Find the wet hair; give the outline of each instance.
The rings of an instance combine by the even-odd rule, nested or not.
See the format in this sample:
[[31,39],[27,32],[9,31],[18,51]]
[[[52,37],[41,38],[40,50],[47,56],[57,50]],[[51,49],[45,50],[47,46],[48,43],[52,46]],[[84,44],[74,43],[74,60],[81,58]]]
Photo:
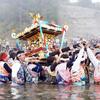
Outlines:
[[17,56],[22,53],[24,53],[24,51],[18,51],[16,55]]
[[53,56],[51,56],[47,58],[47,66],[51,65],[55,59],[55,57]]
[[76,59],[76,57],[79,52],[79,50],[74,51],[76,52],[72,52],[74,53],[70,55],[72,55],[68,62],[67,61],[66,68],[69,68],[71,70],[72,67],[74,62]]
[[87,59],[84,60],[79,63],[82,64],[84,63],[87,64]]
[[96,52],[95,55],[96,57],[99,53],[100,55],[100,52]]
[[68,58],[68,55],[67,54],[63,54],[62,53],[61,58]]
[[72,52],[69,52],[69,56],[72,56]]
[[93,46],[95,49],[97,45],[95,44]]
[[16,59],[19,60],[18,55],[24,53],[24,51],[18,51],[16,55]]
[[74,43],[73,48],[77,48],[80,47],[79,44],[75,44]]
[[[59,52],[61,51],[57,50],[48,54],[50,55],[48,56],[53,56],[58,55],[61,53]],[[61,52],[67,52],[71,49],[68,47],[60,49],[63,51]]]
[[50,56],[54,56],[58,54],[59,56],[60,53],[58,49],[57,51],[55,51],[51,53],[49,53]]
[[63,47],[62,52],[67,52],[71,49],[68,47],[64,48]]
[[16,56],[16,53],[13,52],[8,55],[10,55],[10,59],[11,58],[14,60]]
[[55,69],[58,64],[59,63],[55,62],[51,65],[51,68],[50,66],[51,71],[55,71]]
[[77,50],[73,53],[78,54],[80,50]]
[[73,62],[75,61],[69,60],[67,63],[66,69],[67,68],[71,69],[72,65],[73,67]]

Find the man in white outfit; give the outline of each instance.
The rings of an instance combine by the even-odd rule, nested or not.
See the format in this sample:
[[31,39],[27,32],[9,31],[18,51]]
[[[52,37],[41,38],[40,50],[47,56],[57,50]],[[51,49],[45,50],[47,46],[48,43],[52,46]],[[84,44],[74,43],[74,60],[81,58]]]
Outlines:
[[73,64],[71,71],[71,78],[74,85],[79,85],[77,86],[85,85],[86,77],[85,71],[86,63],[85,62],[87,58],[87,55],[85,51],[85,48],[82,44],[81,46],[81,50],[80,50],[76,59]]
[[94,66],[95,67],[94,72],[94,81],[97,85],[98,84],[100,83],[100,52],[97,52],[95,56],[94,54],[90,48],[88,46],[87,48],[87,53],[90,60]]

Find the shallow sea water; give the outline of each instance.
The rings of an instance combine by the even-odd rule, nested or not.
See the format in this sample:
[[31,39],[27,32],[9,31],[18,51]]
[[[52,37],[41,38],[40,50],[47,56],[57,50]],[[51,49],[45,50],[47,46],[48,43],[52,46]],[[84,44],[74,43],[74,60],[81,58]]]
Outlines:
[[84,86],[76,86],[68,85],[70,86],[54,85],[38,84],[39,85],[33,84],[26,84],[28,85],[17,87],[13,87],[9,85],[1,85],[0,88],[0,100],[100,100],[100,85],[96,85]]

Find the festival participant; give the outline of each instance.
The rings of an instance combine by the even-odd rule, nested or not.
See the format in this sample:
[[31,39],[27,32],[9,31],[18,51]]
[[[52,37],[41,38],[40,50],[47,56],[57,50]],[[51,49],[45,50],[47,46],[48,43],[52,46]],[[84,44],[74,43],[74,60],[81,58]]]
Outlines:
[[31,75],[32,75],[32,79],[35,84],[39,83],[38,82],[38,78],[39,74],[36,72],[31,70],[33,69],[37,66],[36,65],[31,63],[29,64],[28,64],[27,68]]
[[70,73],[69,69],[70,68],[66,69],[66,65],[67,59],[66,61],[62,63],[62,60],[65,60],[61,58],[63,55],[62,51],[60,50],[59,49],[60,54],[59,55],[55,55],[55,59],[53,63],[50,67],[52,74],[55,75],[56,79],[56,84],[69,84],[70,82],[71,77],[70,79]]
[[32,77],[27,68],[27,64],[25,62],[25,56],[24,51],[18,51],[16,55],[16,60],[15,60],[13,65],[12,68],[12,86],[21,85],[25,84],[26,82],[30,82],[28,83],[32,82]]
[[88,46],[87,49],[87,53],[90,60],[93,64],[95,68],[94,71],[94,81],[96,84],[100,84],[100,52],[97,52],[94,56],[94,54],[90,48]]
[[13,63],[14,65],[14,60],[16,56],[16,53],[12,52],[11,53],[10,51],[9,56],[8,64],[12,67]]
[[68,67],[66,70],[66,62],[64,63],[58,64],[56,68],[56,73],[57,73],[56,77],[58,85],[59,84],[67,84],[67,85],[71,83],[71,76],[70,69]]
[[81,85],[79,86],[84,85],[85,85],[86,76],[85,73],[84,69],[86,65],[85,64],[85,59],[87,58],[86,55],[85,50],[84,52],[84,48],[82,45],[82,48],[79,52],[78,56],[74,62],[71,70],[71,76],[73,84],[77,85]]
[[6,83],[10,80],[10,76],[12,75],[10,75],[12,70],[11,69],[7,63],[7,62],[9,58],[9,55],[8,57],[7,53],[4,52],[0,54],[0,83]]
[[[52,84],[57,84],[57,82],[56,82],[56,70],[55,69],[56,69],[56,67],[60,61],[60,57],[61,55],[58,56],[58,53],[53,55],[53,56],[49,56],[47,60],[47,66],[44,67],[44,70],[47,71],[49,77],[47,79],[48,82],[52,83]],[[58,51],[59,52],[59,51]],[[48,67],[47,66],[48,66]]]
[[[35,57],[35,55],[31,57],[29,57],[25,60],[28,62],[29,62],[27,67],[29,71],[32,75],[33,77],[33,81],[35,78],[37,82],[34,81],[34,83],[37,83],[39,81],[45,81],[46,79],[45,75],[44,70],[40,61],[41,57]],[[37,81],[37,79],[38,79],[38,80]]]
[[44,70],[42,66],[38,61],[36,64],[35,62],[35,66],[36,67],[32,68],[32,71],[37,73],[38,75],[38,80],[43,82],[44,81],[46,80],[45,74]]
[[55,72],[56,67],[58,64],[59,63],[55,60],[57,59],[55,55],[52,59],[50,56],[51,59],[49,61],[49,66],[48,67],[44,67],[44,70],[47,71],[48,75],[47,81],[51,83],[52,84],[57,84],[56,79],[56,70]]

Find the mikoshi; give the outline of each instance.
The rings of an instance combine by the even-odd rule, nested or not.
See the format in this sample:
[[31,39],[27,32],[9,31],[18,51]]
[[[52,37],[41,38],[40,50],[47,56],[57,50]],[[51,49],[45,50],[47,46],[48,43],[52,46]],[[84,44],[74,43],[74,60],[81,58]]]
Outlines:
[[42,55],[44,59],[44,56],[45,52],[44,54],[45,49],[48,49],[48,45],[51,44],[52,41],[55,40],[56,36],[61,35],[62,35],[63,39],[62,37],[61,43],[61,47],[63,45],[64,37],[66,29],[65,28],[55,24],[49,23],[48,22],[48,21],[43,20],[42,16],[39,15],[41,14],[36,14],[31,18],[33,18],[32,25],[30,27],[26,27],[23,32],[21,32],[16,35],[16,39],[23,40],[23,41],[27,41],[28,46],[31,48],[33,48],[31,52],[32,53],[28,53],[25,55],[31,56],[33,54],[39,53],[41,57]]

